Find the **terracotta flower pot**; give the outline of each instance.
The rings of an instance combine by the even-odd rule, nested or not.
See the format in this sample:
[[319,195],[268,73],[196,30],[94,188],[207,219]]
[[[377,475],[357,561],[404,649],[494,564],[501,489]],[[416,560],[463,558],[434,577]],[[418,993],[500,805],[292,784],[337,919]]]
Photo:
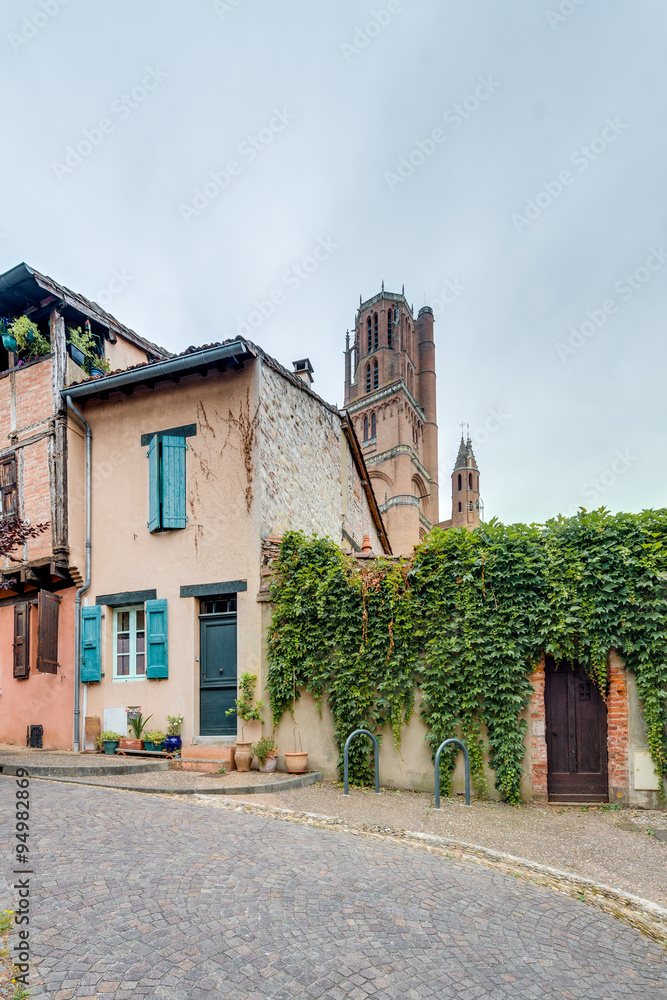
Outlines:
[[251,747],[252,745],[251,741],[237,741],[235,748],[236,750],[235,755],[236,769],[240,772],[245,772],[249,771],[253,755]]
[[286,768],[287,772],[296,774],[301,773],[305,773],[307,770],[308,752],[285,752]]
[[259,770],[263,773],[272,773],[276,771],[277,765],[277,754],[272,755],[267,757],[263,766],[260,764]]
[[131,739],[121,739],[119,742],[119,749],[138,750],[143,749],[143,741],[141,740]]

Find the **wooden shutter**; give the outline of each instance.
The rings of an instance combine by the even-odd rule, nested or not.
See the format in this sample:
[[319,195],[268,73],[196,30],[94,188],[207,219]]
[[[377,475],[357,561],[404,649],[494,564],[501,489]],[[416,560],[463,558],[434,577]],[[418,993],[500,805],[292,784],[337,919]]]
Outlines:
[[58,665],[58,638],[60,598],[43,589],[39,594],[38,656],[37,661],[37,669],[42,672],[57,673]]
[[162,440],[162,529],[177,529],[186,527],[185,455],[187,446],[184,437],[164,435]]
[[160,510],[160,481],[159,458],[159,451],[157,435],[153,435],[150,441],[148,453],[149,467],[149,515],[148,526],[150,532],[154,532],[161,527]]
[[0,471],[1,515],[5,517],[18,514],[18,493],[16,467],[16,457],[12,455],[0,461]]
[[81,681],[85,683],[101,681],[101,606],[96,605],[89,607],[82,607],[81,612]]
[[146,675],[148,679],[168,678],[168,636],[167,613],[167,600],[161,599],[148,601],[145,605],[146,623],[146,648],[147,652]]
[[14,645],[13,676],[19,678],[28,677],[29,671],[29,621],[30,605],[26,603],[19,603],[14,605]]

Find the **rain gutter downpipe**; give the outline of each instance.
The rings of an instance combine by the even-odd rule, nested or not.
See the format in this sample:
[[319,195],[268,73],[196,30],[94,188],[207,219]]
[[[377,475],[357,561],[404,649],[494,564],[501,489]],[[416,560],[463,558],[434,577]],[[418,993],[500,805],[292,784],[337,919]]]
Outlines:
[[80,734],[80,692],[81,660],[81,596],[90,588],[91,562],[91,466],[92,432],[89,424],[81,412],[75,407],[69,395],[66,395],[67,407],[86,429],[86,457],[85,468],[86,490],[86,528],[85,551],[85,577],[83,585],[77,589],[75,597],[75,667],[74,690],[74,752],[79,752],[81,747]]

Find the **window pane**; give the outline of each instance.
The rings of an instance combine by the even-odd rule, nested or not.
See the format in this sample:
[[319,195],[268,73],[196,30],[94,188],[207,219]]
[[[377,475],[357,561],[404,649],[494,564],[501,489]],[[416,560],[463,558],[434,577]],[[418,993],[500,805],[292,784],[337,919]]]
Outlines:
[[145,655],[142,653],[138,653],[136,657],[136,675],[145,675]]
[[123,612],[119,612],[117,616],[117,628],[119,632],[125,632],[129,631],[130,625],[130,611],[125,611]]
[[136,652],[141,653],[145,652],[145,632],[137,632],[136,639]]
[[117,656],[117,670],[116,672],[118,676],[129,676],[129,669],[130,659],[128,655]]
[[130,642],[128,634],[117,634],[117,654],[128,654],[130,651]]
[[145,614],[143,609],[138,609],[136,612],[136,630],[143,630],[145,626]]

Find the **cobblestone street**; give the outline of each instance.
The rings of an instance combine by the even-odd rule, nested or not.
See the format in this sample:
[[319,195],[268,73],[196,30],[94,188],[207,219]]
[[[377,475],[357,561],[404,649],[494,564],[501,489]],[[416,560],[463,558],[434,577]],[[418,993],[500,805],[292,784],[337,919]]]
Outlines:
[[[407,846],[205,806],[196,802],[94,787],[33,781],[31,785],[32,935],[32,996],[68,1000],[94,998],[168,997],[172,1000],[291,1000],[295,998],[472,998],[569,998],[573,1000],[662,1000],[667,993],[667,966],[663,949],[628,925],[577,901],[511,876]],[[11,880],[12,778],[0,777],[4,874]]]

